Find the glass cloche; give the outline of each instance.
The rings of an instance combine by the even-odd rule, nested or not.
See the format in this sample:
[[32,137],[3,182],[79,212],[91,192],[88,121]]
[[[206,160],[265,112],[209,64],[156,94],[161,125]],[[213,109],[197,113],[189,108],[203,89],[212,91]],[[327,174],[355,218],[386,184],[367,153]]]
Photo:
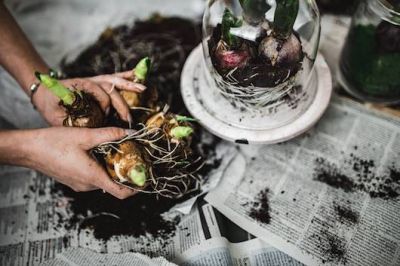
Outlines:
[[[203,52],[205,60],[205,77],[209,82],[211,90],[215,90],[225,101],[239,116],[248,118],[245,123],[240,119],[240,126],[249,129],[256,129],[276,128],[288,124],[305,112],[313,101],[317,90],[317,79],[314,69],[314,64],[317,55],[320,35],[320,19],[318,9],[314,0],[210,0],[203,17]],[[228,119],[226,114],[214,114],[221,115],[221,119]],[[233,124],[238,121],[229,121]]]

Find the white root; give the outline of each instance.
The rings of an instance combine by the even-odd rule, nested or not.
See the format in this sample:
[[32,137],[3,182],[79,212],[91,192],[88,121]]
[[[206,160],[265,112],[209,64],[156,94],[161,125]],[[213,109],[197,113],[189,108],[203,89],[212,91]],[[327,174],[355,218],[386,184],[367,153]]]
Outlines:
[[[147,181],[148,188],[142,188],[132,187],[120,173],[118,163],[114,163],[115,172],[119,180],[114,180],[119,184],[144,193],[153,193],[158,194],[164,197],[174,198],[178,198],[198,189],[200,184],[200,177],[196,174],[204,164],[200,157],[191,161],[187,161],[188,156],[184,149],[181,154],[178,150],[181,144],[177,143],[171,143],[163,130],[159,128],[147,127],[142,124],[142,129],[135,132],[118,141],[106,142],[95,148],[95,152],[105,155],[109,154],[113,149],[117,152],[122,152],[116,147],[123,142],[128,140],[132,140],[143,145],[143,149],[146,155],[150,158],[151,164],[149,168],[149,177]],[[171,176],[159,176],[154,171],[153,167],[159,168],[163,168],[167,173],[171,172]],[[168,147],[161,147],[159,143],[163,143]]]

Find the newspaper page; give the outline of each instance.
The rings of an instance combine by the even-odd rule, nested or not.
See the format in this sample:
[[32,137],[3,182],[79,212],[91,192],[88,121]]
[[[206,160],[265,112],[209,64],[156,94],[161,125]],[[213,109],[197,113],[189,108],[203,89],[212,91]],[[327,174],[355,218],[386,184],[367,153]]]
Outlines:
[[302,136],[283,144],[264,146],[258,148],[241,146],[240,151],[224,176],[221,184],[206,196],[206,200],[239,226],[301,262],[308,265],[400,265],[400,224],[398,223],[400,211],[399,189],[400,185],[400,118],[379,114],[349,100],[335,98],[324,116],[314,129]]
[[[1,194],[0,207],[0,265],[95,265],[108,263],[122,265],[135,262],[139,265],[171,265],[159,257],[163,257],[174,263],[189,265],[201,265],[205,262],[209,265],[256,265],[265,262],[273,262],[278,265],[300,265],[297,261],[280,251],[251,235],[231,222],[209,204],[200,198],[194,206],[189,214],[185,215],[170,210],[164,214],[166,219],[172,219],[178,215],[182,217],[173,236],[161,239],[146,235],[140,237],[126,236],[115,236],[106,241],[96,238],[92,229],[79,227],[67,228],[64,222],[72,214],[68,206],[68,199],[60,196],[54,190],[54,183],[50,178],[30,170],[14,167],[2,166],[0,174],[0,190]],[[151,260],[147,256],[155,258]]]
[[104,265],[113,265],[126,266],[130,265],[143,266],[170,266],[177,265],[172,263],[161,257],[153,258],[137,253],[113,254],[99,254],[92,251],[88,249],[80,248],[71,248],[66,251],[62,253],[56,255],[56,257],[41,264],[41,266],[70,266],[83,265],[87,266]]
[[284,265],[289,266],[302,264],[289,256],[250,234],[239,227],[228,219],[209,204],[204,201],[199,203],[198,208],[199,215],[202,221],[203,227],[204,240],[199,244],[188,249],[178,256],[174,261],[179,265],[200,265]]

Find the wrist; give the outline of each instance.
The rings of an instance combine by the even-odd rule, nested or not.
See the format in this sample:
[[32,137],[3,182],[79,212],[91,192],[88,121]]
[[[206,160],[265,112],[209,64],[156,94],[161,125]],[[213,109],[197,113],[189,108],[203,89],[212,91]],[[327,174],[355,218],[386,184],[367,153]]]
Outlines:
[[25,70],[21,70],[21,72],[19,75],[20,79],[19,80],[17,76],[17,79],[20,85],[25,92],[30,98],[31,93],[30,89],[32,85],[38,83],[38,80],[34,73],[36,72],[34,71],[38,71],[42,73],[47,73],[51,70],[50,69],[47,65],[43,64],[39,64],[35,69],[31,67],[27,67]]
[[0,163],[23,166],[29,166],[32,159],[31,153],[27,151],[31,149],[31,141],[32,137],[35,133],[35,130],[12,130],[8,131],[0,131],[0,139],[2,140],[0,143]]

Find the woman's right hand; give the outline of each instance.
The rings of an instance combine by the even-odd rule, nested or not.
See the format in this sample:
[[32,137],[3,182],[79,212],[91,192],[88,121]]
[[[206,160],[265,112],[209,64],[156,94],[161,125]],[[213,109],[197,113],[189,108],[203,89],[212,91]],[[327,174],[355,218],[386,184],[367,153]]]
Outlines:
[[[14,160],[9,157],[6,159],[0,154],[0,162],[15,164],[31,168],[39,171],[70,187],[76,191],[88,191],[97,189],[101,189],[111,194],[120,199],[124,199],[133,195],[135,191],[121,186],[113,182],[103,168],[93,159],[89,156],[88,151],[102,143],[120,139],[127,135],[128,132],[119,128],[105,128],[93,129],[81,128],[53,127],[44,129],[9,131],[1,132],[1,139],[6,140],[9,144],[8,154],[19,154],[14,156]],[[6,151],[5,142],[0,147],[0,151]]]

